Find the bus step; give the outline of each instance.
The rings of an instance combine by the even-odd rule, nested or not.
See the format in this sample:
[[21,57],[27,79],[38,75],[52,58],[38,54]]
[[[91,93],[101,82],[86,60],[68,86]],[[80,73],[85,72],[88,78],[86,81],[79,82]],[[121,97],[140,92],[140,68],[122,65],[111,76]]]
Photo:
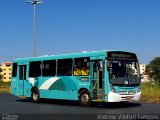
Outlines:
[[96,99],[94,100],[91,101],[98,102],[105,102],[101,99]]
[[27,98],[24,96],[19,96],[20,100],[21,99]]

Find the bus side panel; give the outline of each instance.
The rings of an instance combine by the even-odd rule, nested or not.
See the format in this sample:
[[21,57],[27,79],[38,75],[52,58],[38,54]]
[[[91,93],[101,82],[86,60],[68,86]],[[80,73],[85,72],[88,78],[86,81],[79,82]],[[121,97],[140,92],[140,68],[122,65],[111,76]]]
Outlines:
[[15,75],[14,73],[15,77],[13,77],[13,64],[12,67],[12,72],[11,85],[11,94],[16,95],[14,96],[19,96],[19,78],[18,80],[19,76],[19,71],[18,73],[19,69],[17,63],[14,69]]
[[11,94],[16,95],[14,96],[19,96],[19,83],[17,79],[15,78],[17,77],[15,77],[11,79],[11,88],[10,86],[11,90]]
[[24,92],[24,96],[27,97],[31,97],[31,92],[32,86],[29,82],[28,79],[26,82],[25,80],[24,89],[25,87]]
[[[42,77],[44,78],[39,77],[38,79],[34,78],[32,78],[32,83],[33,87],[37,87],[39,89],[40,93],[40,98],[44,98],[59,99],[74,100],[78,100],[78,92],[80,88],[85,88],[89,90],[89,80],[85,82],[82,82],[80,79],[80,77],[70,76],[72,77],[64,76],[62,77]],[[25,95],[28,97],[30,97],[29,92]],[[30,89],[28,86],[28,92]],[[30,79],[29,81],[31,81]]]
[[69,77],[65,76],[63,77],[56,77],[46,78],[48,79],[44,78],[41,78],[40,82],[39,83],[40,97],[43,98],[62,99],[71,100],[78,100],[78,96],[77,92],[78,90],[77,83],[77,79],[74,78],[76,77]]
[[69,91],[55,90],[40,90],[40,97],[43,98],[59,99],[70,100],[78,100],[78,98],[77,91]]

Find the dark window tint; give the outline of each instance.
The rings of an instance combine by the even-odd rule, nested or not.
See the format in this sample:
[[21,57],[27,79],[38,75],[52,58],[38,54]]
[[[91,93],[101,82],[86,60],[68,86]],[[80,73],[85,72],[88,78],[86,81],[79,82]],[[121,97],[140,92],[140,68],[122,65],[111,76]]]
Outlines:
[[17,63],[13,63],[12,72],[12,77],[16,77],[17,75]]
[[90,66],[90,62],[89,58],[76,58],[74,61],[74,75],[77,76],[88,76],[89,74]]
[[56,61],[54,60],[46,60],[48,61],[43,61],[43,68],[42,75],[45,76],[55,76],[56,74]]
[[41,61],[37,61],[35,62],[30,62],[29,69],[29,77],[37,77],[41,76]]
[[26,65],[20,65],[19,68],[19,80],[26,80]]
[[94,61],[93,64],[93,79],[97,79],[97,73],[98,75],[97,68],[97,61]]
[[73,60],[71,59],[61,59],[63,60],[58,60],[58,66],[57,75],[62,76],[71,76],[72,74],[72,66]]

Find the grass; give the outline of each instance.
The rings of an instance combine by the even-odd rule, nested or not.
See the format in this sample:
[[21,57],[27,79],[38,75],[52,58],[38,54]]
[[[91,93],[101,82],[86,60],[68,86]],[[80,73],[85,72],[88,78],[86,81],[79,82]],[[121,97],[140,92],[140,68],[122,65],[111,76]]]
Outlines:
[[[141,101],[143,102],[147,102],[160,103],[160,86],[156,85],[152,82],[146,82],[141,84],[142,90],[142,94]],[[0,82],[0,93],[10,93],[10,82]]]
[[10,82],[4,82],[0,81],[0,93],[10,93]]
[[141,101],[144,102],[149,102],[160,103],[160,86],[157,85],[152,82],[144,82],[146,83],[142,83],[141,88],[142,86],[142,94]]

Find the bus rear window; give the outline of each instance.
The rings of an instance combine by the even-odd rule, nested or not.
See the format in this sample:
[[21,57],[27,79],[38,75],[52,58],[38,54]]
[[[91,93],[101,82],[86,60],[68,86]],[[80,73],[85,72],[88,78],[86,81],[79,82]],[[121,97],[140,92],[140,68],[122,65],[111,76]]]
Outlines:
[[12,72],[12,77],[16,77],[17,75],[17,63],[13,63]]

